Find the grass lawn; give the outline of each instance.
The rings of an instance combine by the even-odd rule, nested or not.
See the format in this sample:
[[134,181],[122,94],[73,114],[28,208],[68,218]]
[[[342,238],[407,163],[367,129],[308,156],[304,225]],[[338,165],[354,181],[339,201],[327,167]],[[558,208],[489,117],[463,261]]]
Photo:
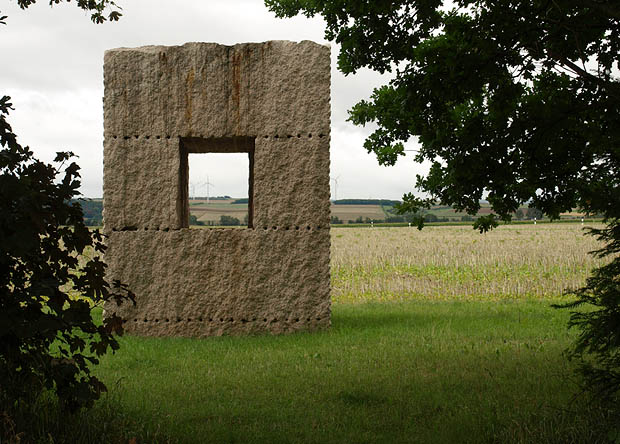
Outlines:
[[[562,354],[577,332],[567,332],[568,311],[550,308],[565,288],[581,286],[592,268],[602,263],[586,253],[600,246],[579,227],[560,223],[534,226],[503,226],[483,236],[468,227],[429,227],[422,231],[406,228],[332,230],[332,328],[326,331],[279,336],[219,337],[200,339],[123,337],[117,354],[104,356],[94,372],[110,389],[91,411],[69,417],[44,403],[33,415],[15,419],[25,430],[21,443],[33,437],[44,443],[146,443],[165,442],[196,443],[607,443],[605,412],[579,395],[571,364]],[[0,408],[0,425],[6,420]]]
[[571,340],[566,330],[567,312],[549,308],[549,301],[489,302],[447,302],[412,301],[399,303],[336,304],[333,308],[333,329],[316,334],[195,339],[123,338],[120,352],[105,357],[95,373],[110,387],[112,401],[152,440],[179,442],[299,443],[403,443],[572,442],[593,442],[588,417],[571,414],[579,405],[569,403],[576,391],[570,366],[561,353]]

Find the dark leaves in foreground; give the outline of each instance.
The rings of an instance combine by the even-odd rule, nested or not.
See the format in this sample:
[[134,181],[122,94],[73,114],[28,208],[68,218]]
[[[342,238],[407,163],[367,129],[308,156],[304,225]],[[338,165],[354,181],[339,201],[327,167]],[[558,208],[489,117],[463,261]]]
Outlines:
[[85,225],[79,202],[73,200],[80,186],[78,165],[71,161],[72,153],[58,153],[55,160],[56,166],[36,160],[29,148],[21,146],[6,119],[11,107],[9,96],[0,98],[0,384],[0,398],[3,402],[30,401],[46,388],[55,391],[63,407],[71,411],[91,405],[105,389],[105,385],[90,373],[90,369],[106,351],[118,349],[119,345],[114,335],[122,333],[122,321],[115,316],[98,325],[92,317],[92,308],[112,299],[118,303],[134,298],[127,287],[116,281],[110,285],[105,278],[105,264],[93,253],[106,251],[100,231],[91,232]]

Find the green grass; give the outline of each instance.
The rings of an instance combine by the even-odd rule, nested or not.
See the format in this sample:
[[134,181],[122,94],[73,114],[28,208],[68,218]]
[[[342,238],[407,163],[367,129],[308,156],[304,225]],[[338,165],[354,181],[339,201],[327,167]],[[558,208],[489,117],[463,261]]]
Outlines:
[[[118,353],[105,356],[94,371],[111,389],[88,413],[66,417],[45,397],[33,411],[24,411],[7,420],[0,406],[0,442],[11,441],[1,435],[3,423],[13,419],[24,433],[21,442],[88,443],[94,442],[271,443],[605,443],[606,413],[579,395],[571,364],[562,354],[576,333],[566,331],[569,311],[549,308],[565,287],[581,284],[590,268],[597,265],[584,253],[597,247],[574,225],[502,227],[482,237],[469,228],[431,227],[422,231],[407,229],[344,230],[332,232],[332,328],[326,331],[279,336],[221,337],[202,339],[122,337]],[[525,291],[532,282],[539,293]]]
[[579,442],[592,441],[590,418],[572,414],[570,401],[576,390],[571,380],[572,371],[562,352],[572,338],[566,330],[567,312],[549,308],[549,302],[422,302],[334,305],[332,327],[329,331],[281,336],[230,337],[199,339],[125,337],[118,353],[106,357],[95,371],[110,388],[121,412],[148,430],[170,437],[173,442],[298,442],[302,443],[385,442],[451,443],[456,442],[570,442],[572,436]]
[[561,354],[573,337],[566,329],[568,311],[551,309],[548,301],[517,301],[507,302],[463,301],[343,304],[334,304],[331,330],[280,336],[220,337],[201,339],[121,337],[121,348],[115,355],[107,355],[94,371],[111,389],[90,411],[76,416],[63,416],[45,399],[30,418],[14,418],[27,426],[22,442],[132,442],[220,443],[535,443],[602,442],[605,413],[572,398],[578,393],[569,362]]

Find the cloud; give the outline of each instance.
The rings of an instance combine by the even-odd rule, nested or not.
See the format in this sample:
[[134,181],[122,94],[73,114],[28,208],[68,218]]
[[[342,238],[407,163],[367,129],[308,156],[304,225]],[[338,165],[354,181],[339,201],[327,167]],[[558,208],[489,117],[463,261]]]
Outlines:
[[[47,2],[40,1],[23,12],[12,2],[4,2],[0,11],[8,17],[6,26],[0,27],[0,51],[3,55],[3,67],[0,73],[1,94],[11,95],[16,109],[8,119],[22,142],[29,145],[40,159],[51,160],[57,150],[70,150],[79,155],[78,162],[82,168],[83,185],[81,191],[85,196],[98,197],[102,195],[102,136],[103,56],[105,49],[149,45],[176,45],[191,41],[215,42],[229,44],[280,39],[296,41],[309,40],[324,43],[324,22],[318,18],[297,17],[290,19],[278,19],[258,0],[199,0],[176,2],[165,0],[120,0],[123,16],[119,22],[94,25],[87,14],[76,7],[74,2],[60,4],[50,8]],[[374,88],[386,82],[390,78],[367,70],[345,77],[336,70],[337,45],[332,44],[332,174],[340,174],[338,197],[373,197],[398,198],[411,189],[416,171],[420,171],[407,156],[394,167],[379,167],[374,156],[368,155],[361,145],[372,128],[358,128],[346,122],[347,110],[360,99],[368,98]],[[218,190],[218,194],[232,194],[224,190]]]

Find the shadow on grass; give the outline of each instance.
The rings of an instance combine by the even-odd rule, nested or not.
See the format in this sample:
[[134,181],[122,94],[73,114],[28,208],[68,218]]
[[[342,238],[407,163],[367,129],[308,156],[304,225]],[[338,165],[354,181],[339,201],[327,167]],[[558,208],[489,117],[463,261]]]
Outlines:
[[533,327],[537,324],[566,329],[569,314],[567,310],[552,309],[550,302],[543,301],[493,302],[429,302],[368,303],[356,305],[334,305],[332,316],[332,329],[336,332],[343,332],[377,330],[397,330],[411,328],[418,330],[434,327],[449,326],[460,331],[483,331],[491,327],[519,329]]
[[117,391],[123,410],[142,419],[149,429],[161,427],[162,432],[183,442],[369,442],[440,442],[593,442],[589,417],[563,410],[576,390],[565,382],[570,370],[560,352],[569,343],[566,334],[566,313],[550,309],[546,303],[450,303],[412,302],[333,306],[332,329],[319,333],[303,333],[281,336],[227,337],[198,340],[174,338],[125,338],[117,356],[106,358],[98,370],[105,381],[123,380]]

